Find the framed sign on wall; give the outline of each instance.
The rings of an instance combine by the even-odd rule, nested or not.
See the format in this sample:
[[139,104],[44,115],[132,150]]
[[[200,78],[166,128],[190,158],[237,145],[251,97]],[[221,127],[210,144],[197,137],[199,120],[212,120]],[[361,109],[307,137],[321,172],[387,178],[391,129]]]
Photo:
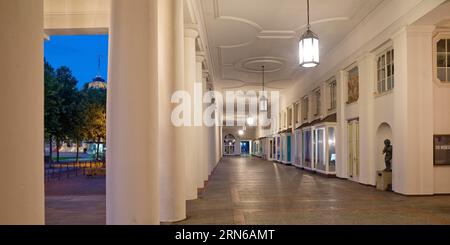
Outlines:
[[435,135],[434,138],[434,165],[450,165],[450,135]]

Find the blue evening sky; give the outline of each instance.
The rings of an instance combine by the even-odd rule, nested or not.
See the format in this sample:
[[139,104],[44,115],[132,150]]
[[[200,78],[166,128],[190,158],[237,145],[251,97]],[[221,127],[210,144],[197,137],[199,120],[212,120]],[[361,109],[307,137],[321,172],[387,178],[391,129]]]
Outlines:
[[79,35],[75,36],[51,36],[49,41],[45,41],[44,46],[45,59],[56,69],[62,66],[68,66],[72,71],[73,75],[77,78],[79,87],[82,87],[86,83],[90,82],[98,73],[98,58],[101,57],[101,63],[100,74],[107,82],[108,52],[108,35]]

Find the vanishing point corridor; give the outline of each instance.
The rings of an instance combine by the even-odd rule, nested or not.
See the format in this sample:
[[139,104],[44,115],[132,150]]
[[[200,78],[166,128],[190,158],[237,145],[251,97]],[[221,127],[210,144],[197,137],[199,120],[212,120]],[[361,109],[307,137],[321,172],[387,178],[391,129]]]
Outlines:
[[[193,224],[197,225],[208,224],[244,224],[248,225],[265,224],[442,224],[450,224],[450,196],[416,197],[408,197],[388,192],[381,192],[370,186],[366,186],[346,180],[325,177],[300,170],[296,168],[254,158],[229,157],[223,159],[214,172],[204,192],[200,195],[198,200],[187,202],[187,212],[189,219],[176,224]],[[101,224],[105,218],[105,198],[100,195],[99,180],[91,180],[96,182],[96,187],[92,191],[92,195],[85,192],[72,197],[58,196],[58,192],[51,190],[55,194],[47,199],[47,224]]]

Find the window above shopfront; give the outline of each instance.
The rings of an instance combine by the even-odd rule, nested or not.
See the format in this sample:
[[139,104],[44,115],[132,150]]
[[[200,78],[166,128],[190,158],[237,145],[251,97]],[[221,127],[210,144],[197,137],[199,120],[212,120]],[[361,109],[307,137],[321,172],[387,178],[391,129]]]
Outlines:
[[337,105],[337,81],[333,78],[328,81],[328,85],[329,97],[329,104],[328,109],[329,111],[333,111],[336,109]]
[[294,104],[294,114],[295,126],[301,122],[300,113],[300,108],[301,104],[302,103],[298,102]]
[[315,105],[314,116],[319,116],[321,113],[321,90],[320,88],[316,88],[318,89],[314,90],[315,101]]
[[437,82],[443,83],[450,84],[450,33],[442,33],[438,34],[434,40],[434,49],[433,47],[434,52],[433,57],[434,55],[434,77]]
[[290,106],[287,110],[287,127],[290,128],[293,126],[292,117],[293,119],[293,106]]
[[302,116],[303,122],[308,121],[309,107],[309,99],[308,97],[304,97],[302,100],[302,114],[301,112]]
[[395,82],[394,81],[394,51],[391,47],[378,56],[377,61],[377,82],[376,86],[377,90],[377,94],[383,94],[393,90]]

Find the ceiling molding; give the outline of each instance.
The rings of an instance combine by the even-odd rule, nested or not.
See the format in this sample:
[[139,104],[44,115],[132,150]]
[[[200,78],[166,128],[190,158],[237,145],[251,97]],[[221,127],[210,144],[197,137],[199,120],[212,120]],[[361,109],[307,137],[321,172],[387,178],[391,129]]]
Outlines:
[[[195,12],[193,4],[193,2],[188,0],[186,2],[185,0],[186,9],[188,10],[187,13],[183,13],[186,15],[187,14],[189,18],[189,25],[190,24],[197,25],[198,25],[198,23]],[[188,24],[188,23],[184,23],[187,24]]]
[[221,20],[228,20],[240,22],[247,24],[253,27],[257,30],[262,31],[263,29],[261,26],[254,22],[247,19],[237,17],[229,16],[222,16],[221,14],[219,0],[213,0],[214,16],[216,19]]
[[237,17],[229,16],[221,16],[216,19],[221,20],[226,20],[240,22],[248,25],[253,27],[254,28],[258,31],[260,32],[264,30],[260,25],[254,22],[247,19]]
[[[311,25],[312,26],[329,22],[349,21],[352,19],[349,17],[334,17],[332,18],[327,18],[314,21],[313,21],[310,23]],[[294,31],[297,33],[301,32],[303,30],[307,29],[307,24],[305,24],[295,29]]]
[[238,44],[232,45],[224,45],[218,47],[221,49],[231,49],[243,47],[252,45],[255,41],[256,40],[252,40],[250,41]]
[[215,73],[215,63],[212,58],[211,51],[209,45],[208,35],[208,31],[203,13],[204,13],[204,7],[201,0],[186,0],[191,7],[193,14],[195,17],[196,21],[199,31],[200,36],[197,41],[201,51],[205,52],[206,64],[206,69],[208,69],[210,74],[211,83],[214,83]]
[[[263,64],[267,65],[267,80],[272,82],[272,86],[278,89],[285,89],[292,86],[299,77],[311,72],[298,67],[298,39],[306,26],[306,19],[297,13],[305,10],[306,6],[298,5],[295,0],[283,0],[272,2],[267,0],[261,1],[261,4],[255,7],[255,3],[259,4],[257,0],[199,0],[202,4],[203,14],[208,37],[213,64],[212,71],[216,71],[218,82],[228,80],[241,81],[245,84],[233,87],[240,88],[247,86],[252,86],[261,80],[255,75],[261,71],[257,67]],[[376,7],[385,0],[344,0],[340,1],[324,0],[318,3],[313,10],[315,19],[311,23],[319,36],[323,38],[321,56],[327,53],[349,33]],[[267,18],[267,13],[274,12],[274,17]]]
[[[269,68],[265,71],[265,73],[272,73],[280,71],[286,66],[286,61],[284,58],[278,57],[271,57],[268,56],[264,57],[253,57],[244,59],[238,62],[234,65],[235,69],[242,71],[253,73],[260,73],[263,71],[260,69],[262,65],[264,65]],[[255,69],[257,68],[253,68],[249,65],[255,64],[257,64],[259,63],[259,65],[255,66],[259,68]],[[270,68],[271,67],[267,64],[271,64],[275,66],[275,68]]]

